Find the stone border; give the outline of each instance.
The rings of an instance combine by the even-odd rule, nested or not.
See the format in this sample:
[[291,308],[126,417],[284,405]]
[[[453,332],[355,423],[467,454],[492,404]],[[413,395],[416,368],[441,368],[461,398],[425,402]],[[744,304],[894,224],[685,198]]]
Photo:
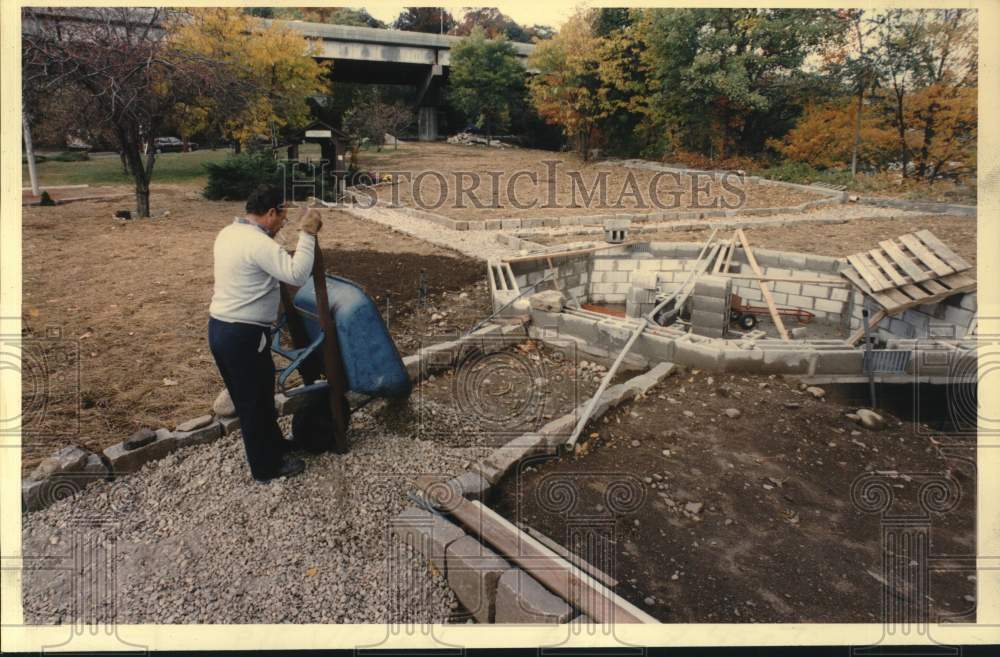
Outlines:
[[[479,623],[547,623],[592,622],[565,601],[548,590],[527,572],[514,565],[440,514],[411,505],[392,520],[392,535],[424,558],[432,570],[444,576],[458,599]],[[533,432],[518,436],[495,450],[487,457],[472,464],[468,470],[444,482],[454,495],[486,504],[496,485],[519,464],[529,458],[557,454],[589,403],[584,404]],[[646,393],[676,370],[672,363],[662,361],[647,372],[605,389],[589,420],[596,421],[609,410]]]
[[858,203],[880,207],[889,207],[902,209],[910,211],[963,216],[974,218],[978,216],[978,206],[973,206],[933,202],[910,201],[902,199],[863,196],[858,198]]
[[[152,441],[135,449],[126,450],[123,442],[111,446],[97,454],[76,446],[66,446],[44,460],[21,483],[22,510],[27,511],[40,510],[59,500],[79,492],[97,480],[107,480],[136,472],[148,463],[158,460],[179,449],[213,442],[239,428],[239,418],[234,416],[205,415],[179,424],[173,431],[165,428],[156,429]],[[495,338],[513,338],[518,332],[524,332],[517,339],[528,338],[524,327],[519,324],[491,324],[460,338],[425,347],[414,354],[403,358],[403,363],[412,383],[416,384],[434,373],[451,367],[454,363],[449,359],[443,359],[438,355],[451,351],[457,346],[481,341],[479,348],[487,348],[486,344],[504,344]],[[292,414],[311,398],[310,394],[288,396],[278,392],[275,396],[275,406],[279,416]],[[354,407],[368,399],[363,396],[349,394],[349,399]]]

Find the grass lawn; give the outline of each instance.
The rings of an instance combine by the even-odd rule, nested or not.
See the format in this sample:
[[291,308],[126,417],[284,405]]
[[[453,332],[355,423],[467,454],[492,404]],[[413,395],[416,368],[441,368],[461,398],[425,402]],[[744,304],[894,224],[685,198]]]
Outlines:
[[[43,188],[47,185],[52,186],[78,184],[100,185],[105,184],[132,184],[132,178],[123,173],[120,158],[116,155],[98,155],[86,161],[63,162],[48,160],[37,165],[39,180]],[[221,162],[229,152],[226,148],[216,150],[201,150],[189,153],[165,153],[157,156],[152,177],[153,183],[186,183],[198,186],[204,186],[208,176],[202,164],[209,162]],[[22,167],[22,185],[26,187],[31,184],[26,163]]]

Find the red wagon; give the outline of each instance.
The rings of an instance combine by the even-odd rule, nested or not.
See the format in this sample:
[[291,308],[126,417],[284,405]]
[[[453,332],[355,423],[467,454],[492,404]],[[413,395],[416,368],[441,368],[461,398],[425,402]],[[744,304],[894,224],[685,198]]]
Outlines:
[[[737,323],[742,329],[751,330],[758,324],[757,316],[762,316],[771,314],[767,306],[757,306],[743,303],[743,299],[739,295],[733,294],[731,298],[730,320]],[[787,317],[793,317],[801,324],[808,324],[816,317],[813,313],[799,308],[779,307],[775,308],[780,316]]]

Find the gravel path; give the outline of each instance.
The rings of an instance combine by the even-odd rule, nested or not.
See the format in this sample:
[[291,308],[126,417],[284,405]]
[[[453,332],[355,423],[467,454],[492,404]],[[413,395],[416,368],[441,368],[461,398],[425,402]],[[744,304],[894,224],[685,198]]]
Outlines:
[[[23,517],[24,554],[41,569],[25,571],[24,619],[31,624],[66,623],[81,617],[89,622],[150,623],[330,623],[445,622],[457,604],[446,583],[389,536],[389,520],[410,503],[406,496],[417,474],[454,475],[476,456],[470,448],[451,448],[389,432],[364,409],[352,418],[352,451],[347,455],[308,456],[305,474],[261,486],[251,481],[238,432],[211,444],[181,450],[116,483],[98,482],[75,497]],[[111,561],[116,572],[107,592],[91,590],[93,582],[107,582]],[[82,561],[69,558],[82,545]],[[114,545],[110,554],[102,546]]]
[[[855,220],[880,220],[925,217],[926,213],[903,211],[898,209],[847,204],[821,208],[807,212],[784,213],[767,216],[738,216],[706,219],[695,221],[678,221],[636,224],[646,230],[667,229],[679,223],[699,223],[709,227],[713,224],[729,222],[772,224],[776,222],[801,220],[820,221],[829,219],[846,221]],[[567,226],[552,228],[540,228],[517,231],[513,234],[529,238],[533,235],[549,235],[554,236],[580,234],[601,234],[604,230],[599,226]]]
[[438,245],[453,249],[471,257],[482,260],[517,255],[517,251],[497,242],[496,237],[501,231],[476,230],[460,231],[449,229],[429,221],[404,214],[385,207],[375,207],[364,209],[344,205],[341,209],[354,216],[383,224],[399,231]]

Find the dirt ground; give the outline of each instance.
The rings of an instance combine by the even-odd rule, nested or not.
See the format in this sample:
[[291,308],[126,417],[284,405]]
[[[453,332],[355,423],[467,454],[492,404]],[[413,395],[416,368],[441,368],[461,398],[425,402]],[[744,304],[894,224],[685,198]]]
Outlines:
[[[664,622],[875,622],[882,619],[882,528],[879,513],[864,513],[852,497],[852,481],[866,473],[878,472],[894,499],[889,513],[920,515],[925,483],[947,477],[961,489],[954,509],[930,515],[929,555],[949,555],[931,568],[926,600],[932,622],[949,615],[974,623],[975,577],[972,571],[947,570],[976,552],[975,437],[947,436],[886,413],[887,429],[867,431],[845,415],[857,408],[815,398],[781,377],[722,375],[693,370],[671,377],[639,401],[616,411],[584,432],[591,437],[576,455],[537,460],[502,483],[495,507],[508,518],[527,524],[579,553],[619,580],[618,593]],[[893,594],[920,606],[919,595],[893,580]],[[724,413],[731,407],[742,413],[733,420]],[[901,544],[896,558],[906,557]],[[946,441],[959,447],[937,447]]]
[[[929,230],[970,263],[975,264],[977,244],[977,225],[974,219],[967,217],[928,215],[916,217],[903,217],[892,219],[857,219],[835,224],[794,224],[786,226],[766,226],[747,228],[745,232],[752,247],[792,251],[837,257],[841,257],[876,248],[879,241],[924,229]],[[704,242],[712,231],[708,228],[682,231],[643,232],[637,237],[643,241]],[[541,232],[522,235],[525,239],[547,245],[565,244],[583,241],[603,240],[602,235],[551,235]],[[731,231],[720,230],[719,235],[729,235]]]
[[[619,165],[584,162],[574,154],[516,148],[500,148],[455,145],[444,143],[403,143],[398,149],[364,154],[361,160],[364,167],[380,174],[407,172],[414,182],[402,182],[395,191],[390,186],[378,189],[380,203],[391,203],[395,193],[400,203],[457,219],[479,220],[505,218],[607,214],[617,212],[648,213],[690,209],[697,198],[700,207],[782,207],[794,206],[821,196],[802,191],[722,179],[714,181],[683,176],[678,179],[643,169],[629,169]],[[606,202],[585,201],[586,193],[595,188],[601,174],[606,174]],[[481,185],[474,187],[474,174],[480,177]],[[573,174],[578,176],[575,196]],[[533,203],[535,208],[518,208]],[[468,172],[460,178],[455,175],[459,172]],[[663,207],[654,206],[654,197]],[[694,192],[694,185],[705,191]],[[515,178],[515,172],[527,172]],[[461,193],[459,188],[473,190]]]
[[[155,186],[152,201],[154,217],[168,210],[170,216],[126,223],[113,218],[114,210],[131,206],[131,201],[87,201],[52,207],[26,207],[23,214],[23,323],[25,344],[23,394],[27,410],[22,467],[27,472],[57,449],[71,442],[96,451],[119,441],[142,426],[170,426],[205,413],[222,384],[206,342],[207,309],[212,295],[212,245],[216,233],[242,211],[242,203],[208,202],[193,188],[182,186]],[[348,277],[365,287],[385,314],[389,294],[389,329],[402,353],[409,353],[436,335],[466,330],[490,311],[482,263],[387,228],[328,210],[320,240],[329,272]],[[421,271],[425,272],[428,296],[423,307],[417,305]]]

